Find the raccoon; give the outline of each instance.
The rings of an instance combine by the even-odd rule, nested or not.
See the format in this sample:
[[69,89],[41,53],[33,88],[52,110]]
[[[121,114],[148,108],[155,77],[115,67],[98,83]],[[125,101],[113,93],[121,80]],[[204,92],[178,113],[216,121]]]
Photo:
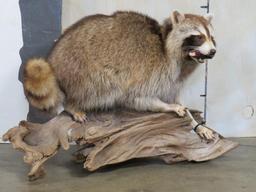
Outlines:
[[141,111],[164,112],[174,112],[181,116],[185,115],[185,107],[179,103],[179,94],[182,84],[200,63],[204,63],[205,59],[212,59],[217,51],[211,23],[212,15],[201,16],[192,14],[184,14],[174,11],[161,25],[155,20],[145,15],[136,12],[126,11],[119,11],[109,16],[99,14],[85,17],[66,30],[57,41],[47,59],[35,58],[28,61],[24,71],[24,92],[31,105],[43,110],[52,110],[63,104],[65,110],[71,114],[76,121],[82,122],[86,121],[86,112],[93,110],[104,110],[119,107],[123,107]]

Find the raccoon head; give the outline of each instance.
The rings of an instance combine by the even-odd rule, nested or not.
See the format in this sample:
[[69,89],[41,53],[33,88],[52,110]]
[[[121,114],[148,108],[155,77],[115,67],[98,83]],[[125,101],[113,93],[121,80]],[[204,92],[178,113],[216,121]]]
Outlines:
[[213,29],[211,23],[212,17],[213,16],[209,14],[202,16],[190,14],[182,14],[176,11],[174,11],[171,18],[172,30],[169,38],[176,38],[176,44],[181,48],[182,56],[186,60],[190,60],[194,61],[198,63],[204,63],[205,59],[209,59],[213,58],[216,52],[216,44],[213,35]]

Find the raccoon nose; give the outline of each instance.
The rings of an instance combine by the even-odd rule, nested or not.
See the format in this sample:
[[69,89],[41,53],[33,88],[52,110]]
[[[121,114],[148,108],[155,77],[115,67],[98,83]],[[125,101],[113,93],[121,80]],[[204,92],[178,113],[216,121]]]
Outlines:
[[216,51],[216,49],[211,49],[209,55],[211,58],[215,55]]

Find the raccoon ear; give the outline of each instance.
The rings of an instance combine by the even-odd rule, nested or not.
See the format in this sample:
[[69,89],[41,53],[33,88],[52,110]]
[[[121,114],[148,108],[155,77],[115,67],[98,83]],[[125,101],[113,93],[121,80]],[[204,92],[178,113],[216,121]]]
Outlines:
[[175,24],[181,23],[185,18],[184,14],[179,13],[176,9],[172,14],[171,19],[172,19],[172,23]]
[[213,14],[209,13],[208,13],[203,16],[210,24],[213,18]]

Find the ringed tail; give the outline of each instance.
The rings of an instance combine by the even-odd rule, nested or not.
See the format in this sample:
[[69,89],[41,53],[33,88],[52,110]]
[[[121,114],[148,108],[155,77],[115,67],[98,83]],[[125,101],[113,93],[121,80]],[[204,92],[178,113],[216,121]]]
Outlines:
[[24,75],[24,91],[27,98],[27,99],[31,105],[41,110],[48,110],[55,109],[59,106],[62,101],[63,96],[58,84],[56,78],[52,69],[49,63],[45,60],[41,58],[35,58],[28,60],[29,61],[25,64]]

